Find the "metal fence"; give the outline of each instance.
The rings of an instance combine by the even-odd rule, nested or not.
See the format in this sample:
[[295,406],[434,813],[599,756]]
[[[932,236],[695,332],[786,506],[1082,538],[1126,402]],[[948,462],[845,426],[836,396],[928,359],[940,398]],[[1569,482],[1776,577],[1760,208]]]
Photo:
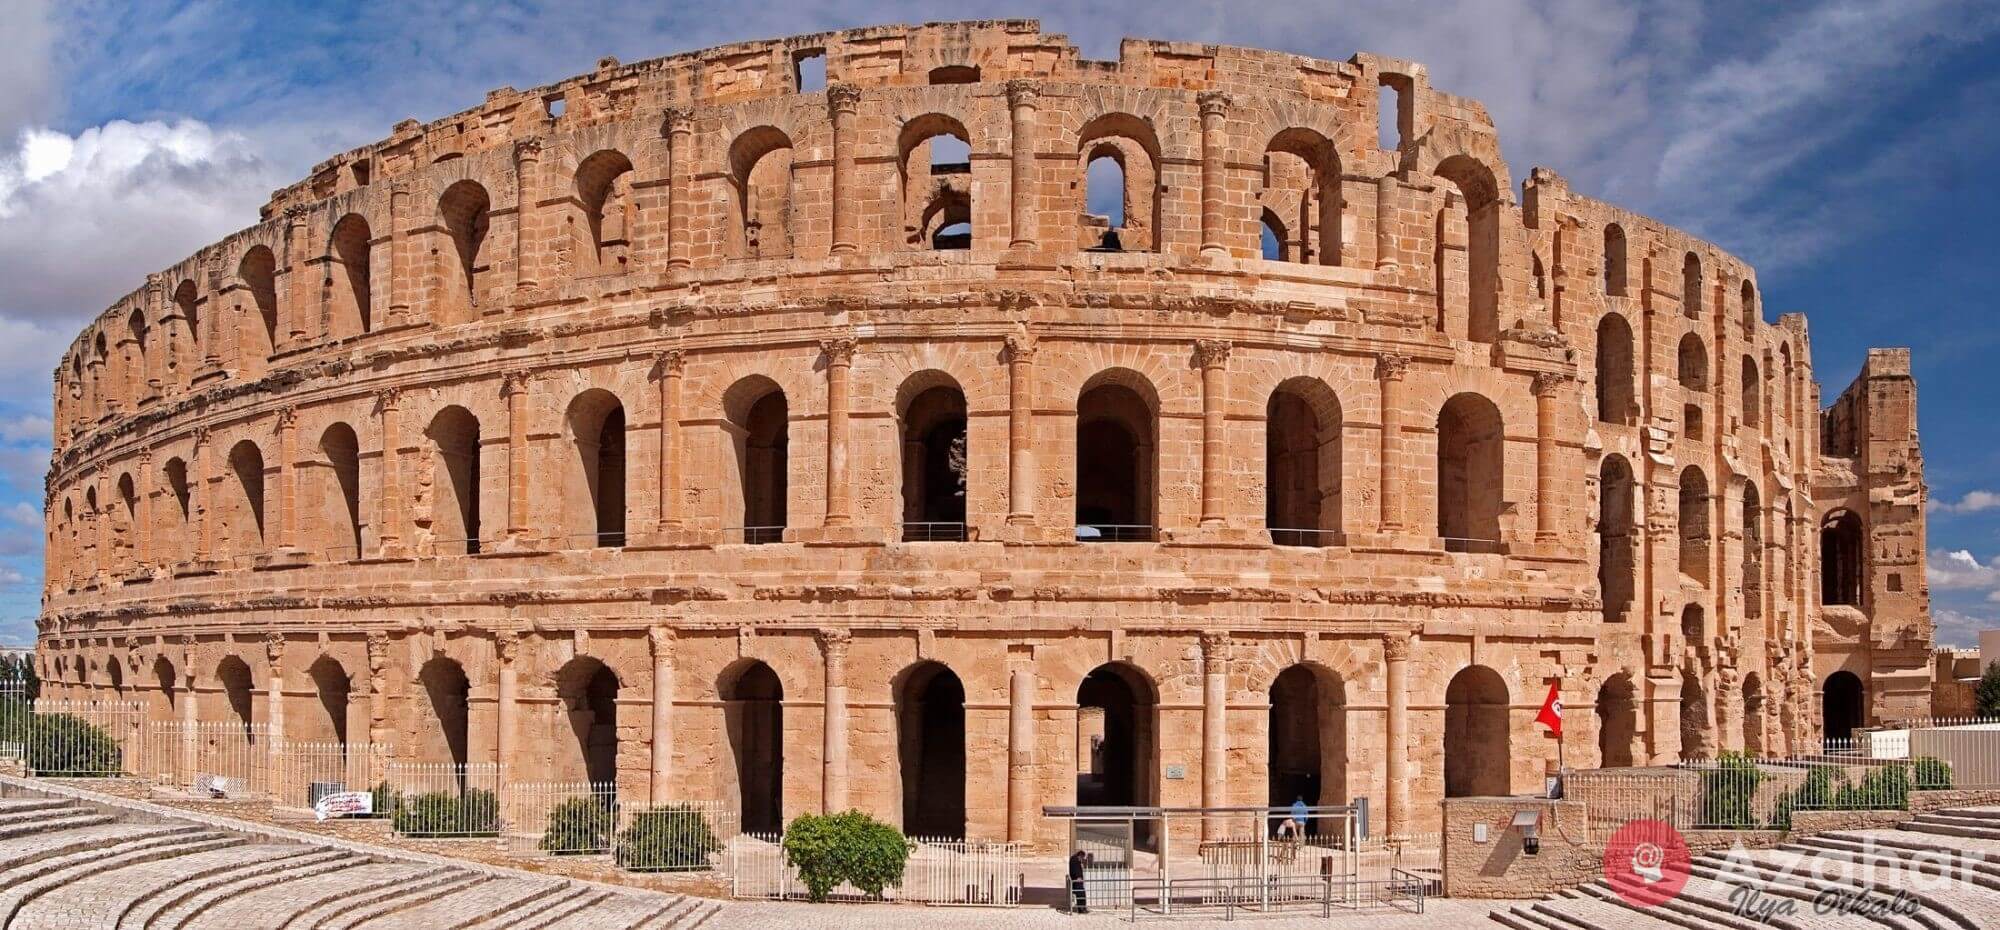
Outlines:
[[[909,837],[910,851],[900,884],[883,889],[882,900],[939,905],[976,905],[1009,906],[1021,904],[1025,881],[1023,845],[1017,843],[973,841],[933,837]],[[733,897],[781,899],[805,896],[806,886],[784,856],[782,833],[741,833],[726,843]],[[830,893],[829,900],[846,901],[872,900],[861,890],[843,882]]]
[[1793,812],[1825,810],[1907,810],[1912,791],[1957,787],[1953,765],[1935,757],[1881,760],[1861,756],[1769,759],[1727,754],[1715,759],[1690,760],[1673,767],[1581,771],[1565,776],[1564,797],[1584,803],[1592,838],[1602,840],[1634,820],[1659,820],[1679,829],[1789,830]]
[[[372,743],[281,739],[273,746],[269,796],[275,806],[294,808],[311,808],[324,795],[352,791],[376,791],[386,763],[379,748]],[[388,812],[375,807],[372,816],[387,816]]]
[[14,703],[0,709],[13,719],[0,727],[19,738],[21,757],[29,774],[53,777],[114,777],[130,774],[143,755],[144,707],[136,702],[47,699],[36,699],[26,704]]
[[507,784],[503,819],[509,852],[524,856],[604,855],[611,851],[617,827],[618,809],[615,784],[608,782],[518,782]]
[[698,800],[646,805],[619,805],[613,863],[627,872],[678,872],[713,871],[726,863],[727,852],[739,837],[739,814],[732,806],[720,801]]
[[502,772],[498,763],[431,763],[391,762],[386,765],[385,779],[376,808],[389,810],[393,831],[402,836],[436,838],[498,837],[502,829],[499,795]]
[[146,723],[145,767],[136,772],[203,797],[238,799],[267,796],[271,791],[272,737],[268,724],[260,723],[167,720]]

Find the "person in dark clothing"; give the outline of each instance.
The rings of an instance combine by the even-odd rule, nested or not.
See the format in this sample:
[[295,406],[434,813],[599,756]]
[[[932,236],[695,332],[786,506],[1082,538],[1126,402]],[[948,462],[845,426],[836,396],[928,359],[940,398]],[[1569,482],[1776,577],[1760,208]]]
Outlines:
[[1071,913],[1088,913],[1087,901],[1084,882],[1084,870],[1087,859],[1086,853],[1080,850],[1074,852],[1068,861],[1068,876],[1071,893]]

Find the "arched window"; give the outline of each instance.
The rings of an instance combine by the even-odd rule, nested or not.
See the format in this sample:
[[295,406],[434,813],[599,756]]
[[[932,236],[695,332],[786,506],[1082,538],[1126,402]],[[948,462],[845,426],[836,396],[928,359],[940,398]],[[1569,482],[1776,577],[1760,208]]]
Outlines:
[[1292,239],[1284,243],[1284,260],[1313,264],[1338,265],[1342,262],[1341,246],[1343,203],[1338,152],[1333,143],[1312,129],[1292,128],[1281,131],[1267,144],[1264,156],[1263,190],[1260,195],[1261,208],[1281,218],[1283,228],[1292,233]]
[[184,530],[190,524],[192,516],[192,486],[189,479],[186,461],[178,456],[168,460],[163,469],[163,473],[169,491],[177,505],[175,512],[179,519],[179,526]]
[[737,223],[733,233],[734,255],[754,259],[788,257],[792,254],[794,230],[790,221],[794,207],[792,141],[781,131],[769,125],[748,130],[733,142],[730,149],[730,165]]
[[556,692],[576,749],[577,765],[564,777],[574,779],[578,773],[592,786],[594,795],[615,792],[619,753],[618,706],[621,683],[616,674],[599,659],[580,655],[562,666],[555,676]]
[[1605,457],[1600,468],[1600,506],[1597,530],[1599,538],[1599,586],[1603,603],[1603,619],[1607,622],[1624,622],[1635,596],[1637,551],[1639,540],[1635,532],[1634,476],[1624,457],[1613,454]]
[[142,311],[134,309],[127,319],[127,326],[134,349],[127,361],[130,366],[129,378],[131,397],[134,402],[151,394],[152,378],[149,360],[151,329]]
[[1856,728],[1868,725],[1866,688],[1861,678],[1851,671],[1841,670],[1827,676],[1823,685],[1822,700],[1822,715],[1824,738],[1830,741],[1843,741],[1851,739]]
[[1437,422],[1437,526],[1448,552],[1497,552],[1501,550],[1500,519],[1504,495],[1504,425],[1497,407],[1482,395],[1466,393],[1454,396],[1441,408]]
[[579,275],[620,274],[628,270],[633,234],[637,224],[637,202],[632,190],[633,166],[628,157],[618,151],[604,150],[592,154],[579,165],[575,176],[576,210],[567,218]]
[[1466,229],[1466,336],[1473,341],[1492,342],[1497,338],[1499,327],[1499,262],[1502,206],[1497,180],[1492,170],[1481,162],[1464,155],[1455,155],[1438,164],[1436,174],[1456,188],[1464,204]]
[[564,420],[576,455],[563,489],[564,506],[569,544],[590,547],[619,547],[625,545],[627,520],[627,461],[626,418],[622,404],[616,396],[602,389],[590,389],[578,395],[570,404]]
[[1678,381],[1686,394],[1684,402],[1684,435],[1691,439],[1701,439],[1704,434],[1704,409],[1698,395],[1708,392],[1708,367],[1705,347],[1699,336],[1689,332],[1680,341],[1678,349]]
[[1604,768],[1629,767],[1635,764],[1634,747],[1637,723],[1635,689],[1630,675],[1622,672],[1609,677],[1599,689],[1595,708],[1599,725],[1600,766]]
[[1743,324],[1747,332],[1754,334],[1756,324],[1760,321],[1760,313],[1756,288],[1750,280],[1746,279],[1742,283],[1740,291],[1743,319]]
[[[1281,670],[1270,687],[1267,726],[1267,804],[1274,808],[1285,808],[1302,799],[1309,807],[1347,803],[1348,738],[1345,684],[1339,675],[1321,666],[1298,663]],[[1300,825],[1305,833],[1312,836],[1333,825],[1310,820]],[[1280,824],[1273,822],[1266,828],[1273,831]]]
[[1079,542],[1150,541],[1154,535],[1155,515],[1157,407],[1151,385],[1135,372],[1122,369],[1100,373],[1088,381],[1078,399],[1076,423],[1076,475],[1075,520]]
[[481,548],[481,482],[482,478],[480,425],[476,417],[464,407],[454,405],[445,408],[434,417],[425,434],[433,447],[429,466],[435,476],[432,486],[431,516],[434,545],[439,553],[477,554]]
[[309,734],[308,739],[328,739],[343,746],[348,742],[348,719],[351,689],[351,677],[338,661],[329,656],[321,656],[309,667],[309,675],[313,682],[323,716],[310,722],[303,728],[288,724],[288,729],[297,729]]
[[1282,221],[1276,213],[1267,208],[1262,211],[1260,219],[1260,254],[1265,260],[1276,261],[1289,261],[1294,260],[1287,251],[1289,240],[1288,233]]
[[1690,466],[1681,472],[1678,495],[1679,572],[1704,584],[1709,580],[1708,559],[1710,548],[1709,485],[1700,467]]
[[461,180],[448,187],[440,199],[438,209],[448,237],[449,250],[435,249],[442,286],[441,303],[434,316],[437,323],[444,326],[472,319],[490,287],[491,263],[482,251],[490,230],[490,198],[484,186],[470,180]]
[[183,280],[175,290],[173,300],[180,319],[184,338],[182,342],[181,356],[176,363],[184,378],[192,377],[193,371],[203,363],[207,354],[205,350],[206,338],[202,330],[196,286],[192,280]]
[[1159,144],[1149,124],[1129,114],[1114,113],[1098,116],[1086,124],[1078,134],[1078,171],[1083,186],[1079,215],[1078,248],[1100,251],[1150,251],[1159,248]]
[[234,444],[229,455],[229,466],[234,477],[236,491],[224,514],[230,537],[236,544],[236,554],[247,555],[262,551],[264,539],[265,464],[261,451],[254,442],[246,439]]
[[904,230],[907,243],[913,247],[942,250],[971,248],[972,188],[969,136],[963,125],[952,117],[931,113],[906,122],[899,136]]
[[1680,713],[1681,747],[1680,757],[1684,762],[1705,759],[1711,755],[1712,745],[1709,739],[1711,714],[1708,694],[1696,669],[1690,666],[1682,670],[1681,705]]
[[1684,312],[1690,317],[1698,317],[1703,307],[1701,290],[1703,285],[1703,274],[1699,257],[1693,251],[1685,255],[1683,266],[1682,295]]
[[1620,224],[1606,224],[1604,232],[1604,289],[1607,296],[1622,297],[1627,296],[1627,285],[1628,265],[1626,236]]
[[905,542],[965,540],[968,460],[966,403],[962,390],[947,376],[934,371],[912,376],[899,392],[898,410],[901,439],[901,487]]
[[239,263],[238,276],[251,302],[240,330],[246,347],[243,354],[249,358],[261,362],[274,352],[278,343],[278,313],[275,277],[276,269],[275,257],[269,248],[259,245],[247,250]]
[[132,561],[135,552],[140,503],[135,481],[128,472],[120,476],[117,487],[120,506],[114,526],[115,540],[120,560],[126,562]]
[[1820,543],[1821,565],[1821,603],[1825,605],[1862,606],[1865,601],[1862,582],[1865,563],[1865,539],[1861,519],[1851,510],[1842,509],[1829,514],[1822,523]]
[[1497,671],[1479,664],[1464,668],[1451,679],[1445,693],[1445,717],[1443,758],[1445,797],[1504,796],[1511,792],[1510,699],[1506,682]]
[[1620,315],[1607,313],[1600,320],[1597,330],[1595,369],[1595,381],[1598,421],[1629,426],[1637,420],[1634,399],[1634,383],[1635,379],[1633,337],[1630,326]]
[[1337,396],[1320,380],[1300,377],[1286,380],[1272,393],[1267,404],[1266,429],[1266,523],[1273,542],[1280,545],[1321,546],[1335,544],[1341,525],[1342,413]]
[[752,376],[734,384],[724,396],[725,414],[738,468],[743,541],[751,544],[780,542],[788,522],[788,409],[786,396],[776,383],[761,376]]
[[723,718],[734,768],[731,775],[743,831],[775,833],[783,827],[784,732],[782,683],[770,666],[759,660],[743,660],[724,672],[717,694],[723,703]]
[[1761,757],[1765,754],[1767,713],[1760,676],[1754,671],[1745,676],[1742,686],[1743,730],[1742,737],[1745,754],[1753,758]]
[[363,553],[362,525],[360,514],[360,465],[358,437],[352,427],[338,422],[327,427],[320,438],[319,445],[324,464],[325,478],[320,484],[320,525],[328,529],[323,541],[328,547],[327,558],[334,560],[359,559]]
[[904,834],[912,836],[964,838],[966,825],[966,734],[965,691],[959,676],[937,661],[924,661],[902,673],[894,690]]
[[331,290],[330,319],[334,337],[347,337],[370,332],[372,328],[371,230],[365,219],[358,214],[347,214],[333,227],[329,244],[331,262],[328,269],[328,284]]
[[1755,428],[1760,425],[1762,409],[1762,397],[1764,386],[1759,375],[1757,362],[1752,355],[1746,354],[1742,357],[1740,380],[1744,426]]
[[1548,296],[1548,284],[1546,271],[1540,255],[1531,253],[1531,279],[1533,286],[1533,297],[1539,300],[1546,300]]
[[470,684],[462,666],[454,659],[438,656],[427,661],[419,671],[418,680],[428,701],[415,708],[422,719],[408,749],[420,762],[443,763],[464,766],[469,762],[469,702]]
[[160,721],[176,719],[175,712],[179,698],[178,676],[172,661],[163,655],[157,656],[153,663],[153,675],[158,698],[152,705],[149,715],[149,720]]
[[1741,534],[1743,542],[1741,562],[1742,588],[1745,618],[1754,620],[1762,618],[1764,533],[1762,526],[1762,514],[1761,497],[1755,484],[1745,483],[1741,510]]
[[[251,669],[243,659],[231,654],[221,659],[216,668],[216,679],[226,706],[217,710],[233,718],[247,737],[255,721],[255,691]],[[209,719],[222,719],[220,715]]]

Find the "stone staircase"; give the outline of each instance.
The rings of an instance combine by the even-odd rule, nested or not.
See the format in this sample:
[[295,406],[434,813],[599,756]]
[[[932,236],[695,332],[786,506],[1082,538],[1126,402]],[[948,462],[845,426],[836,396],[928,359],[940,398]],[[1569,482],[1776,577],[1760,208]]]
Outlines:
[[482,867],[329,841],[287,831],[266,831],[154,809],[135,810],[66,797],[22,796],[0,797],[0,930],[502,930],[608,928],[615,930],[693,930],[717,917],[721,902]]
[[[1797,838],[1774,849],[1711,853],[1694,859],[1688,883],[1677,897],[1650,908],[1622,900],[1603,879],[1538,901],[1494,910],[1489,917],[1512,930],[1831,930],[1976,930],[2000,926],[2000,807],[1971,807],[1921,814],[1895,828],[1831,832]],[[1815,906],[1837,901],[1851,902],[1847,910]],[[1760,915],[1741,905],[1752,898],[1765,912]],[[1901,900],[1907,907],[1887,906]]]

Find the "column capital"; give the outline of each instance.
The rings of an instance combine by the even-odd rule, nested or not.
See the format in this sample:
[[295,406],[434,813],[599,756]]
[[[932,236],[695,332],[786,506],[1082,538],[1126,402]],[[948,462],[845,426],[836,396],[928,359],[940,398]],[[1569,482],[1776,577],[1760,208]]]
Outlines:
[[1224,631],[1202,631],[1199,636],[1200,647],[1205,663],[1227,662],[1229,649],[1233,642],[1229,633]]
[[1227,340],[1203,339],[1195,342],[1194,357],[1198,365],[1204,369],[1219,368],[1226,365],[1233,350],[1233,344]]
[[368,635],[366,639],[366,658],[371,675],[379,676],[385,671],[388,660],[389,639],[386,633],[374,633]]
[[1216,90],[1200,92],[1196,98],[1200,114],[1204,118],[1214,116],[1225,116],[1233,101],[1226,92]]
[[294,204],[285,208],[283,214],[291,226],[304,226],[307,217],[311,211],[310,207],[304,204]]
[[1378,378],[1383,381],[1399,381],[1404,380],[1412,360],[1409,356],[1397,354],[1385,353],[1377,355],[1377,363],[1376,370]]
[[1036,107],[1041,91],[1041,83],[1035,79],[1017,78],[1006,81],[1005,90],[1010,106],[1019,106]]
[[393,411],[397,409],[403,389],[399,387],[389,387],[379,390],[376,394],[376,409],[377,413]]
[[539,159],[543,146],[543,141],[538,137],[529,137],[514,141],[512,152],[513,158],[516,163],[534,162]]
[[277,409],[275,423],[277,429],[281,431],[290,429],[296,424],[297,414],[297,406],[288,404]]
[[510,664],[518,657],[520,637],[515,630],[494,630],[493,641],[496,657],[502,664]]
[[843,367],[851,364],[853,354],[857,346],[857,340],[851,337],[838,337],[821,340],[820,345],[821,351],[827,356],[830,367],[839,366]]
[[861,94],[859,87],[849,82],[830,82],[826,88],[826,95],[830,113],[855,113]]
[[527,393],[532,374],[524,370],[506,372],[503,376],[502,395],[509,397]]
[[673,649],[677,643],[678,637],[678,630],[671,626],[662,625],[648,628],[648,639],[650,651],[653,658],[657,659],[671,657]]
[[692,131],[693,108],[689,106],[669,106],[663,111],[662,122],[663,131],[668,135],[688,133]]
[[1007,359],[1011,362],[1031,362],[1038,349],[1038,341],[1028,334],[1023,332],[1010,334],[1005,337],[1005,348]]
[[1539,397],[1553,396],[1567,382],[1572,379],[1568,374],[1559,372],[1538,372],[1533,375],[1531,390],[1534,396]]
[[1385,661],[1392,662],[1404,662],[1410,659],[1413,645],[1411,637],[1403,633],[1392,633],[1385,637],[1383,644]]
[[653,372],[655,377],[662,378],[677,377],[684,373],[686,361],[684,349],[670,349],[661,352],[656,356]]
[[285,640],[281,633],[272,632],[265,635],[264,640],[267,661],[274,668],[276,668],[282,656]]
[[829,629],[816,630],[815,638],[828,662],[844,661],[852,641],[851,631],[844,629]]

